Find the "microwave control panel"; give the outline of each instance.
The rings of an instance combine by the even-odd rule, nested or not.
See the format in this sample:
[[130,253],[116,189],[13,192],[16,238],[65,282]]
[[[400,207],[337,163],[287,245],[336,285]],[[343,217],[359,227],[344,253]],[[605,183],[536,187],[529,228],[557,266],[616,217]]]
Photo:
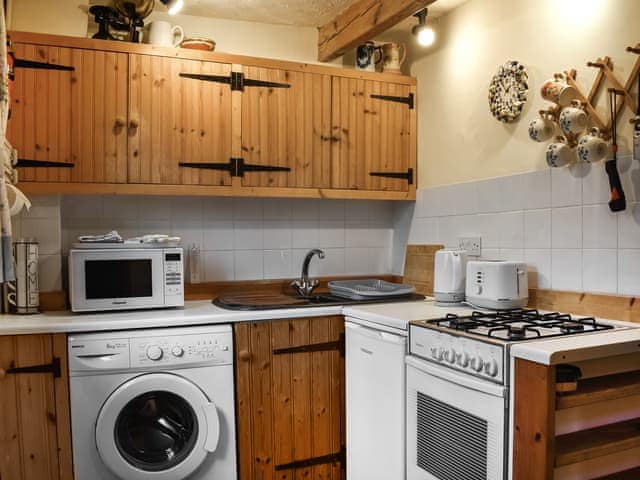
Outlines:
[[164,259],[164,268],[165,284],[164,288],[165,300],[168,306],[173,305],[183,305],[184,300],[183,288],[184,282],[183,259],[183,251],[180,247],[175,249],[166,249],[163,251]]

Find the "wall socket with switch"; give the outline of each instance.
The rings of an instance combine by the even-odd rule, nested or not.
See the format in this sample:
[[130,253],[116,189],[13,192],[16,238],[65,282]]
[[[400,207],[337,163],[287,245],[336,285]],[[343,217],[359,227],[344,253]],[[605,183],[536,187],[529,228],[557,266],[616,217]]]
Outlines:
[[459,237],[458,242],[459,248],[466,251],[468,256],[481,256],[481,237]]

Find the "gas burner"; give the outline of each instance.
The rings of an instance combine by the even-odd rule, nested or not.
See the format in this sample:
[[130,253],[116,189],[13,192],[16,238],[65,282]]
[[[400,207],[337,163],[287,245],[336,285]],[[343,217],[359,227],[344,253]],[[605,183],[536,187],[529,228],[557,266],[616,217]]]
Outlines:
[[526,338],[526,334],[527,330],[526,327],[520,326],[511,326],[507,327],[507,334],[509,339],[516,340]]
[[561,329],[562,333],[569,333],[580,332],[585,330],[585,325],[581,323],[564,322],[556,326]]
[[479,323],[471,319],[464,317],[460,317],[456,316],[454,317],[448,318],[448,326],[457,330],[462,330],[466,331],[478,327]]

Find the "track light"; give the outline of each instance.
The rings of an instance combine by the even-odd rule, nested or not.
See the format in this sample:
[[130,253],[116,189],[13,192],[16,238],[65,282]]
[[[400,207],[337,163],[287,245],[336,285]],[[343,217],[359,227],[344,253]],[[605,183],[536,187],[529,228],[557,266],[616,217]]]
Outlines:
[[169,16],[170,15],[174,15],[179,12],[182,8],[184,4],[184,0],[161,0],[161,3],[165,5],[167,7]]
[[420,45],[425,47],[429,46],[433,44],[435,40],[435,33],[433,29],[426,24],[426,20],[428,9],[424,8],[412,16],[418,18],[418,24],[412,27],[412,34],[416,36],[417,40]]

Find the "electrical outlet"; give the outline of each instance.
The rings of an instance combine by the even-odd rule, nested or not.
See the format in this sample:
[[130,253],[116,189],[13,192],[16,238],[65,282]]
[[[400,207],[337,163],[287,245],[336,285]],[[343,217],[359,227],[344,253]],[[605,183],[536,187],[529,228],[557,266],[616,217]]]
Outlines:
[[458,242],[459,248],[465,250],[468,256],[474,256],[478,257],[481,256],[481,237],[459,237]]

